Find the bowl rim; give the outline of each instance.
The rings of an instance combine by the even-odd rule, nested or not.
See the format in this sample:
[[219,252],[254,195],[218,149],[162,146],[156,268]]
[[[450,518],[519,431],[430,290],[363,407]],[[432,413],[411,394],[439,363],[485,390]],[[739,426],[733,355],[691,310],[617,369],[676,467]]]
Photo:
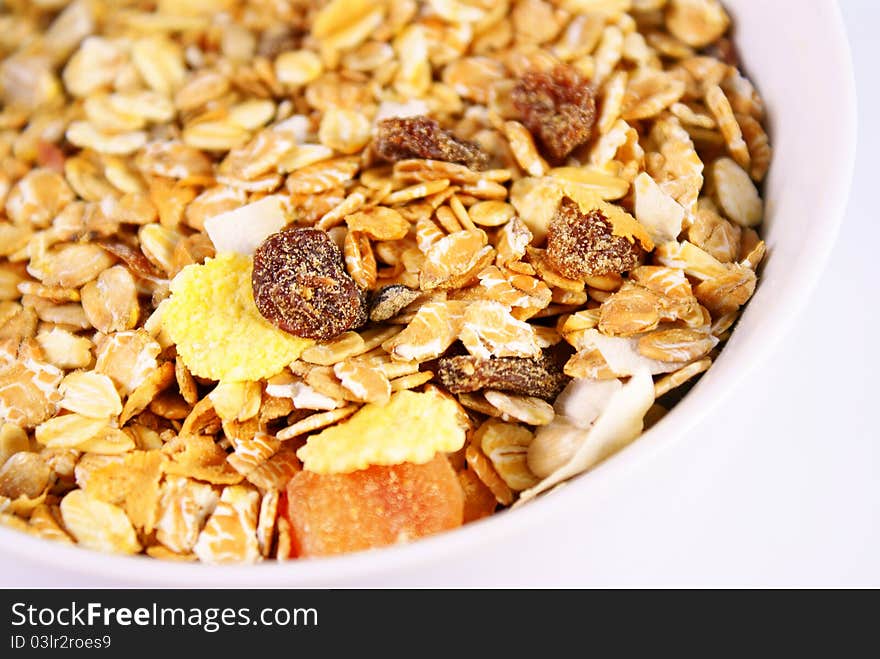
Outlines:
[[[742,381],[770,356],[775,347],[792,329],[810,300],[829,259],[845,214],[855,163],[857,128],[857,94],[849,40],[839,4],[834,0],[825,0],[815,8],[826,13],[826,55],[841,74],[833,82],[840,88],[834,93],[840,112],[840,140],[836,162],[829,162],[828,171],[836,173],[823,192],[821,207],[827,210],[826,221],[815,230],[817,238],[809,259],[801,259],[793,266],[798,269],[799,295],[786,296],[773,315],[779,320],[763,330],[762,340],[752,347],[750,360],[718,379],[715,369],[710,369],[690,393],[660,422],[636,441],[589,472],[577,477],[517,510],[507,510],[451,531],[408,544],[335,557],[307,559],[282,562],[267,561],[252,565],[206,565],[161,561],[142,556],[113,555],[41,539],[0,525],[0,555],[15,557],[85,577],[149,586],[267,587],[280,586],[317,587],[368,578],[431,563],[513,535],[525,533],[569,510],[561,500],[575,498],[601,501],[615,485],[625,482],[663,451],[688,437],[690,430],[741,385]],[[675,432],[660,432],[668,418],[676,420]]]

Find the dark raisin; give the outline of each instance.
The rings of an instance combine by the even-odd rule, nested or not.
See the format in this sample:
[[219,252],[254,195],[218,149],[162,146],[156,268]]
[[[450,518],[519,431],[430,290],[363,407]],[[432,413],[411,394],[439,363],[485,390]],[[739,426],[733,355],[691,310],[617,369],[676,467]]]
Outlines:
[[544,352],[539,358],[502,357],[485,360],[470,356],[445,357],[438,360],[438,379],[452,393],[462,393],[488,389],[499,390],[553,401],[572,378],[563,373],[558,360],[548,352]]
[[252,279],[253,294],[258,311],[269,321],[284,331],[305,338],[328,340],[347,330],[360,326],[366,322],[366,302],[364,294],[346,272],[341,251],[326,232],[311,228],[299,228],[276,233],[266,239],[255,252]]
[[642,250],[638,243],[624,236],[615,235],[612,223],[597,209],[585,214],[576,202],[564,196],[548,228],[547,243],[547,257],[552,267],[563,276],[573,279],[584,279],[588,277],[629,271],[639,265]]
[[590,138],[596,118],[596,104],[593,90],[587,80],[572,67],[560,65],[548,72],[528,72],[512,91],[511,96],[512,103],[521,116],[523,123],[540,142],[552,160],[561,161],[577,147],[587,142]]
[[384,287],[377,291],[372,300],[369,315],[370,320],[374,322],[381,322],[394,317],[403,309],[418,298],[423,292],[399,284],[392,284]]
[[379,122],[377,135],[374,148],[378,155],[387,160],[394,161],[416,158],[435,160],[463,164],[473,169],[484,169],[488,162],[488,156],[475,144],[459,139],[451,132],[441,128],[438,122],[425,116],[402,118],[390,118]]

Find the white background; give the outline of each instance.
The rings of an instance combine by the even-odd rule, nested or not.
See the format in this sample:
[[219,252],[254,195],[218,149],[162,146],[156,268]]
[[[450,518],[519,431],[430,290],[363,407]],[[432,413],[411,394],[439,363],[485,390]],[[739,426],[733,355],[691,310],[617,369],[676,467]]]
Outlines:
[[[693,432],[695,440],[676,443],[628,481],[619,483],[607,498],[607,513],[592,512],[588,518],[546,524],[529,537],[518,538],[508,554],[496,548],[475,552],[453,572],[447,567],[361,580],[362,586],[880,586],[880,332],[880,93],[875,63],[880,60],[880,3],[876,0],[841,0],[853,50],[859,94],[859,148],[852,197],[839,240],[812,303],[793,332],[769,360]],[[3,570],[1,586],[124,586],[123,582],[98,581],[62,570],[20,562]],[[817,79],[815,93],[822,94],[822,81]]]

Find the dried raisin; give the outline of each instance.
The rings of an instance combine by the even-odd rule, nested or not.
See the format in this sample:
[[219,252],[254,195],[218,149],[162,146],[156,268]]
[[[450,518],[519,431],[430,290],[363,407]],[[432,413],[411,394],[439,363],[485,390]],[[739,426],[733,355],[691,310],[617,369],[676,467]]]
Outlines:
[[589,141],[596,118],[596,106],[594,92],[588,82],[573,68],[561,65],[548,72],[528,72],[511,93],[512,102],[517,111],[521,113],[523,123],[540,142],[551,159],[561,162],[573,149]]
[[261,314],[280,329],[301,337],[322,340],[328,340],[347,330],[360,326],[366,322],[366,303],[364,294],[345,271],[342,252],[326,232],[311,228],[300,228],[280,232],[268,237],[255,252],[252,284],[255,303]]
[[505,357],[489,359],[482,359],[470,356],[458,356],[441,358],[438,362],[438,379],[451,393],[464,393],[487,389],[497,390],[549,400],[554,400],[571,379],[563,373],[557,358],[546,351],[536,358]]
[[402,118],[390,118],[379,122],[375,146],[375,150],[382,158],[392,161],[419,158],[464,164],[472,169],[484,169],[488,162],[488,157],[477,145],[457,138],[454,134],[441,128],[438,122],[425,116]]
[[625,236],[615,235],[613,223],[598,209],[585,214],[576,202],[564,196],[548,229],[547,244],[547,257],[552,267],[563,276],[573,279],[584,279],[588,277],[626,272],[637,266],[642,253],[639,243]]

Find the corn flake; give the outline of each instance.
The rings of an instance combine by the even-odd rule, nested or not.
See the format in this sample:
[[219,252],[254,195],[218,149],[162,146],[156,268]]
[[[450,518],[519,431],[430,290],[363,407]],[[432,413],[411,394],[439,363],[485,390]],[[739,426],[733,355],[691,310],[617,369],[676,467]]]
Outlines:
[[171,282],[172,295],[163,315],[163,326],[177,345],[177,351],[193,375],[217,380],[240,381],[254,381],[277,374],[314,342],[282,332],[260,315],[254,302],[251,286],[252,259],[234,254],[224,254],[201,265],[189,265]]
[[394,465],[406,462],[423,464],[431,460],[438,451],[451,452],[462,448],[466,434],[461,424],[460,409],[454,401],[444,396],[430,392],[398,391],[386,405],[368,404],[346,421],[310,437],[306,445],[297,452],[306,470],[322,474],[351,472],[364,469],[371,465]]

